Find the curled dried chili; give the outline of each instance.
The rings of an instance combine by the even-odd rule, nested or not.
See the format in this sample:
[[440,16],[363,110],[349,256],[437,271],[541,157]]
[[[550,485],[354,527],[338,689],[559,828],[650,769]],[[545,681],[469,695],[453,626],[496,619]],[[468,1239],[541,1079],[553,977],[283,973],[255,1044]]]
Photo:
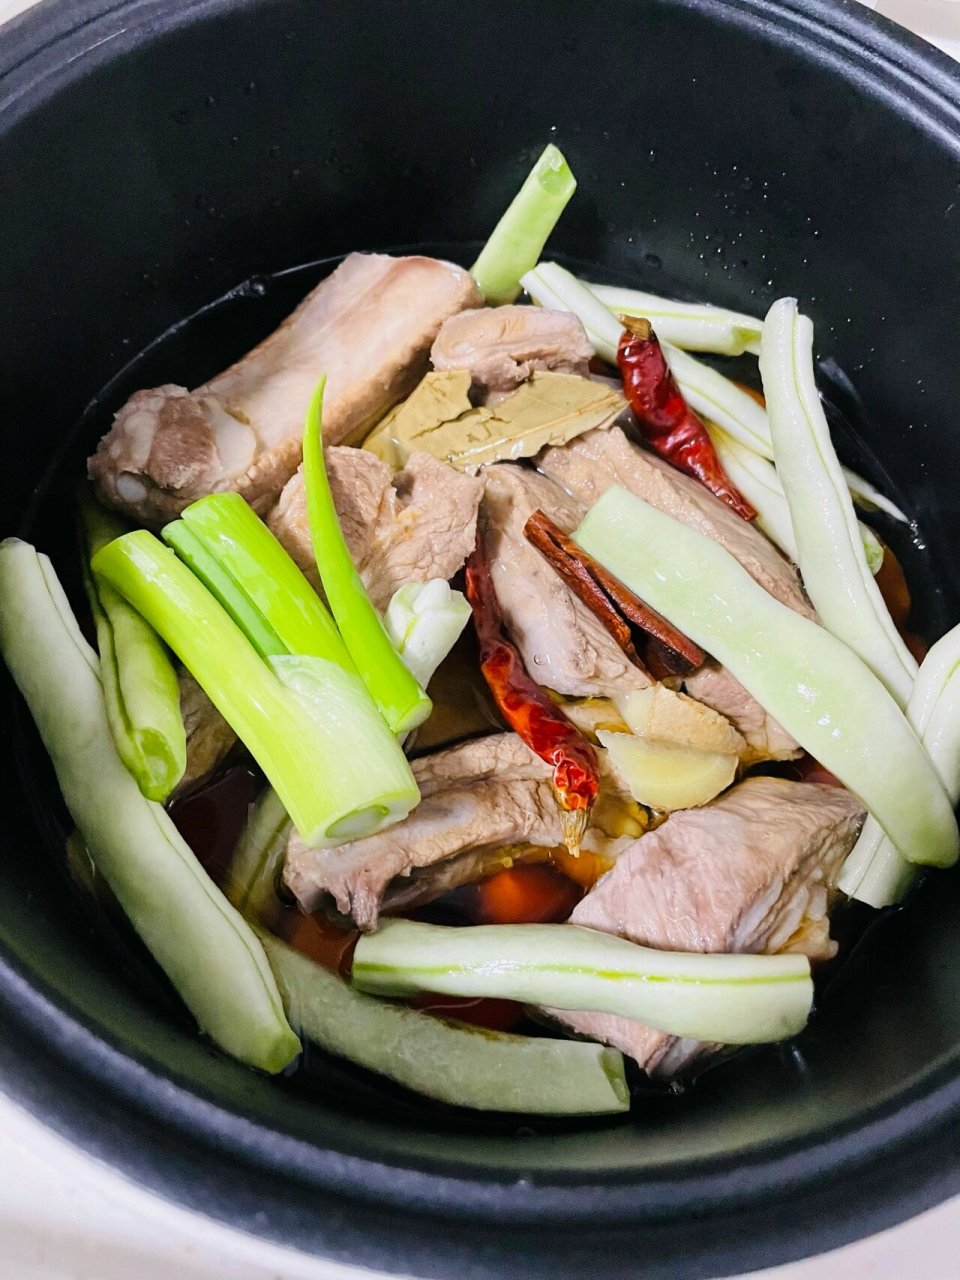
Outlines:
[[553,768],[552,782],[561,812],[565,842],[572,850],[576,849],[599,789],[599,771],[597,755],[593,747],[538,684],[526,672],[518,651],[506,635],[487,560],[479,541],[466,566],[466,593],[472,609],[475,628],[479,643],[481,671],[505,720],[537,755]]
[[699,418],[686,402],[670,370],[660,344],[649,322],[643,318],[620,317],[624,330],[619,343],[617,362],[623,380],[624,392],[645,439],[654,451],[678,469],[694,477],[744,519],[752,521],[756,513],[735,488],[724,471],[707,432]]

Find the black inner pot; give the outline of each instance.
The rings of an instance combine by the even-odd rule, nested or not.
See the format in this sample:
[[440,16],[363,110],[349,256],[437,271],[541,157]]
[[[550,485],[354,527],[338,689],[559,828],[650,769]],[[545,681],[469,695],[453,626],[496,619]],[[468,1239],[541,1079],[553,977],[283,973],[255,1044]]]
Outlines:
[[[846,457],[890,489],[917,519],[913,539],[900,542],[932,635],[960,619],[960,571],[950,550],[960,530],[954,301],[959,294],[960,83],[951,63],[848,4],[705,0],[583,3],[494,0],[468,9],[434,0],[343,5],[292,0],[46,4],[0,34],[0,170],[7,178],[0,216],[0,335],[7,506],[4,521],[64,558],[67,484],[109,414],[137,384],[201,379],[265,334],[320,272],[275,273],[357,249],[419,244],[467,261],[545,140],[557,140],[581,181],[551,251],[622,281],[756,311],[789,292],[815,320],[824,386],[852,423]],[[872,927],[828,986],[811,1027],[792,1045],[759,1050],[715,1070],[684,1096],[639,1098],[628,1120],[563,1125],[442,1113],[341,1064],[323,1062],[311,1094],[240,1068],[199,1039],[149,964],[80,905],[61,869],[62,816],[53,782],[22,712],[3,721],[5,823],[0,838],[0,1083],[63,1133],[164,1194],[251,1231],[349,1261],[418,1273],[713,1276],[780,1261],[873,1231],[958,1189],[960,1025],[957,875],[933,876],[909,908]],[[863,403],[847,398],[834,370],[850,376]],[[169,330],[227,293],[231,296],[172,335]]]

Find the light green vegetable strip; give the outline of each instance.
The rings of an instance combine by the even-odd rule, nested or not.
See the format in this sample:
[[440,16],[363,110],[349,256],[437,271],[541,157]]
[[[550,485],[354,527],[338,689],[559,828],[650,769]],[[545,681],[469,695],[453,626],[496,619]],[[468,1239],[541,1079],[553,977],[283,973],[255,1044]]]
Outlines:
[[[774,460],[774,452],[767,409],[733,381],[674,346],[664,342],[664,351],[670,367],[687,401],[702,418],[717,425],[731,437],[762,458]],[[848,468],[841,467],[842,475],[852,497],[868,509],[880,509],[898,521],[906,523],[908,519],[901,510],[867,481]]]
[[375,832],[404,817],[419,800],[419,792],[403,753],[366,693],[357,675],[323,658],[274,656],[268,668],[230,617],[179,559],[148,532],[140,529],[113,542],[99,552],[93,565],[154,627],[183,662],[261,766],[307,845],[330,845]]
[[669,343],[663,343],[663,350],[670,368],[687,402],[704,419],[716,424],[728,434],[762,457],[773,460],[773,453],[766,411],[762,405],[742,388],[719,372]]
[[626,1017],[677,1036],[734,1044],[760,1043],[783,1039],[800,1031],[809,1017],[813,993],[808,959],[799,955],[702,954],[653,950],[606,933],[571,925],[503,925],[456,928],[385,919],[376,932],[362,937],[356,947],[351,980],[361,989],[385,995],[410,995],[425,991],[455,995],[503,998],[558,1008],[608,1013]]
[[[960,801],[960,626],[950,631],[931,648],[921,665],[907,708],[907,717],[919,735],[953,805]],[[898,902],[915,881],[915,869],[901,857],[875,821],[868,818],[857,844],[845,862],[838,887],[849,895],[874,907],[881,907]]]
[[268,923],[271,908],[277,905],[276,888],[283,862],[285,847],[292,825],[279,797],[271,787],[267,787],[251,810],[228,867],[225,890],[229,899],[245,918],[253,922]]
[[299,1043],[284,1016],[276,985],[257,937],[207,876],[162,807],[143,796],[117,753],[107,721],[96,657],[84,640],[50,562],[27,544],[10,538],[0,545],[0,650],[29,707],[54,766],[66,804],[92,858],[136,930],[201,1026],[226,1052],[264,1071],[279,1072],[299,1051]]
[[453,647],[466,625],[471,613],[470,605],[462,593],[452,589],[444,579],[434,579],[426,583],[412,582],[402,585],[393,595],[385,613],[384,622],[387,633],[404,663],[421,686],[426,688],[435,671]]
[[289,1015],[303,1036],[335,1054],[388,1077],[414,1091],[451,1105],[504,1112],[564,1115],[597,1115],[627,1111],[629,1102],[621,1053],[597,1044],[500,1033],[449,1021],[362,994],[275,938],[261,934]]
[[767,536],[794,564],[798,557],[789,507],[774,465],[711,423],[707,423],[706,428],[722,465],[733,484],[757,512],[756,523]]
[[[731,481],[757,512],[757,525],[784,554],[796,564],[798,556],[789,506],[776,470],[772,464],[709,422],[706,428],[719,458]],[[859,529],[868,566],[875,577],[883,563],[884,548],[871,529],[861,522]]]
[[855,512],[833,446],[815,382],[812,351],[813,326],[807,317],[799,315],[795,299],[783,298],[771,306],[764,325],[760,364],[778,475],[789,503],[803,583],[824,627],[855,651],[879,678],[902,708],[907,704],[917,671],[916,663],[896,629],[866,561]]
[[161,530],[163,539],[211,593],[243,632],[262,658],[287,652],[287,647],[247,594],[189,527],[178,519]]
[[191,505],[182,513],[182,522],[201,540],[223,568],[243,590],[254,606],[279,637],[289,653],[325,657],[351,670],[353,664],[333,619],[314,589],[280,543],[238,493],[223,493],[208,496]]
[[758,585],[726,550],[698,531],[687,527],[615,485],[592,508],[573,536],[579,545],[722,664],[795,739],[861,799],[903,855],[913,862],[947,866],[956,861],[960,839],[949,799],[917,736],[888,692],[857,655],[823,628],[790,610]]
[[498,223],[471,269],[471,273],[486,301],[493,306],[512,302],[521,291],[520,278],[536,264],[547,241],[576,187],[576,181],[563,155],[555,145],[549,144],[544,150]]
[[103,545],[125,532],[125,526],[83,494],[78,505],[85,549],[83,579],[96,629],[107,718],[119,755],[148,800],[165,801],[184,774],[186,763],[186,735],[180,706],[179,683],[171,660],[159,637],[111,586],[97,579],[89,568],[89,560]]
[[422,724],[432,709],[430,700],[399,657],[364,586],[348,550],[334,506],[323,457],[321,418],[325,376],[320,382],[310,402],[305,422],[303,473],[311,537],[321,580],[332,612],[357,671],[391,729],[400,735]]
[[650,320],[659,338],[682,349],[737,356],[747,352],[758,354],[763,321],[750,316],[707,304],[683,303],[638,290],[590,283],[588,287],[601,302],[616,316],[623,315],[643,317]]

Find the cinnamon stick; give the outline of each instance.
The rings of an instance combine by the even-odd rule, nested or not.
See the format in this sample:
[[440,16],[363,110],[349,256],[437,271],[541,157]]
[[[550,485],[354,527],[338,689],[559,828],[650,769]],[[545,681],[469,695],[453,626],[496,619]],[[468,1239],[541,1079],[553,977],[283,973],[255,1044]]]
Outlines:
[[703,650],[638,597],[582,549],[541,511],[537,510],[529,517],[524,529],[524,536],[539,550],[577,596],[595,615],[630,660],[656,678],[689,674],[704,663],[706,656]]

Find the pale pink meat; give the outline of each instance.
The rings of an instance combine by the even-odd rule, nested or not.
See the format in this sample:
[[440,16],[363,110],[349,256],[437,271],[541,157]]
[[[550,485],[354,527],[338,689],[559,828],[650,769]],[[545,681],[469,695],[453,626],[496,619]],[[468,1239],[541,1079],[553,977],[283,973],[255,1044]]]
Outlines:
[[[457,470],[425,453],[413,453],[399,474],[366,449],[327,447],[325,454],[332,495],[349,550],[373,602],[382,612],[398,588],[409,581],[448,580],[460,570],[475,544],[478,507],[483,488],[480,480]],[[299,469],[283,490],[267,524],[316,588],[320,586],[310,535],[302,473]]]
[[617,427],[584,433],[564,446],[545,449],[538,457],[537,466],[586,507],[592,506],[611,485],[618,484],[684,524],[695,529],[723,546],[766,591],[801,615],[811,618],[815,615],[802,589],[797,571],[753,523],[743,520],[706,488],[631,440]]
[[512,391],[538,370],[587,375],[593,348],[579,319],[570,312],[553,311],[537,307],[505,305],[500,307],[465,310],[445,321],[431,350],[433,367],[439,371],[466,369],[471,373],[474,387],[481,396]]

